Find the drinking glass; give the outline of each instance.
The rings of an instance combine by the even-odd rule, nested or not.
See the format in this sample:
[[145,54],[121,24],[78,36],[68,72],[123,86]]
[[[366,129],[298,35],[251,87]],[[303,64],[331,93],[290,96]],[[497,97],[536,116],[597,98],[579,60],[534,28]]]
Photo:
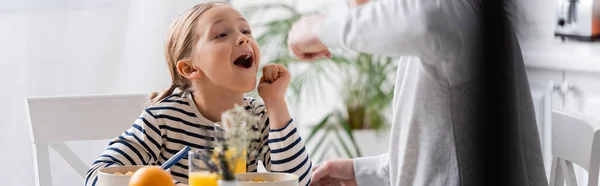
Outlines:
[[[223,143],[227,144],[228,148],[224,151],[226,159],[235,162],[233,163],[229,162],[234,174],[243,173],[247,172],[246,162],[246,158],[247,154],[246,149],[247,144],[246,139],[247,132],[246,129],[246,123],[240,123],[240,131],[236,131],[241,136],[236,136],[243,140],[238,144],[231,144],[226,141],[226,133],[232,131],[228,131],[227,128],[223,127],[221,123],[218,122],[214,124],[215,138],[215,144],[219,145]],[[215,147],[215,152],[221,152],[223,149],[219,146]],[[237,152],[240,148],[243,152]]]
[[202,149],[204,150],[188,151],[189,170],[188,181],[189,186],[218,186],[218,173],[208,167],[214,166],[207,162],[212,161],[213,150]]

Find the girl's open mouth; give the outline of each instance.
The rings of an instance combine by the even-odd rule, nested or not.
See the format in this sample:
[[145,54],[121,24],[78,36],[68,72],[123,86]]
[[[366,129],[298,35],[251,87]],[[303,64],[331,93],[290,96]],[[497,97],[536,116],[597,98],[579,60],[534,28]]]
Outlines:
[[251,67],[252,67],[253,63],[253,55],[251,53],[247,53],[240,56],[234,61],[234,65],[247,69]]

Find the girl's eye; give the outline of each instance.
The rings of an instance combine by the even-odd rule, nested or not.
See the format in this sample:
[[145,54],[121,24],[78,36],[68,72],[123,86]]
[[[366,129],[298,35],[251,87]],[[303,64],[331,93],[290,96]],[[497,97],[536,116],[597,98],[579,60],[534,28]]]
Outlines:
[[249,30],[242,30],[242,33],[247,35],[251,35],[253,33]]
[[222,38],[227,36],[227,33],[222,33],[218,35],[215,37],[215,39]]

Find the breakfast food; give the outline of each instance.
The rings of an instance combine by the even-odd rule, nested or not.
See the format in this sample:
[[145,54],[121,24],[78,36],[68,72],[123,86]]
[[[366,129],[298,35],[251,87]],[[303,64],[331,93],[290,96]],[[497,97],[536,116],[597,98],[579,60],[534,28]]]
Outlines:
[[252,182],[265,182],[267,181],[260,177],[256,177],[252,179]]
[[168,172],[157,166],[145,166],[134,172],[129,181],[129,186],[174,186],[173,178],[171,176]]
[[257,185],[266,186],[299,186],[299,177],[294,174],[285,173],[267,172],[250,172],[246,173],[236,174],[236,179],[238,180],[239,186],[259,186]]
[[135,173],[131,171],[128,171],[128,172],[124,174],[120,172],[115,172],[114,175],[122,175],[131,176]]

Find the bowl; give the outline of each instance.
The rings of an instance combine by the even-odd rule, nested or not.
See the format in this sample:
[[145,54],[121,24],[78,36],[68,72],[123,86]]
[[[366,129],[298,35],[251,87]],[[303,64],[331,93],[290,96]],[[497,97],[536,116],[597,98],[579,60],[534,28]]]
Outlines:
[[[98,175],[97,186],[128,186],[131,176],[127,175],[116,175],[113,173],[119,172],[123,174],[127,173],[128,172],[134,172],[141,168],[150,165],[138,165],[134,166],[120,166],[103,168],[98,171]],[[170,173],[169,169],[166,171]]]
[[[298,186],[299,178],[297,175],[293,174],[284,173],[262,172],[257,173],[246,173],[236,174],[236,178],[238,181],[238,186]],[[267,182],[252,182],[256,178],[259,178]]]

